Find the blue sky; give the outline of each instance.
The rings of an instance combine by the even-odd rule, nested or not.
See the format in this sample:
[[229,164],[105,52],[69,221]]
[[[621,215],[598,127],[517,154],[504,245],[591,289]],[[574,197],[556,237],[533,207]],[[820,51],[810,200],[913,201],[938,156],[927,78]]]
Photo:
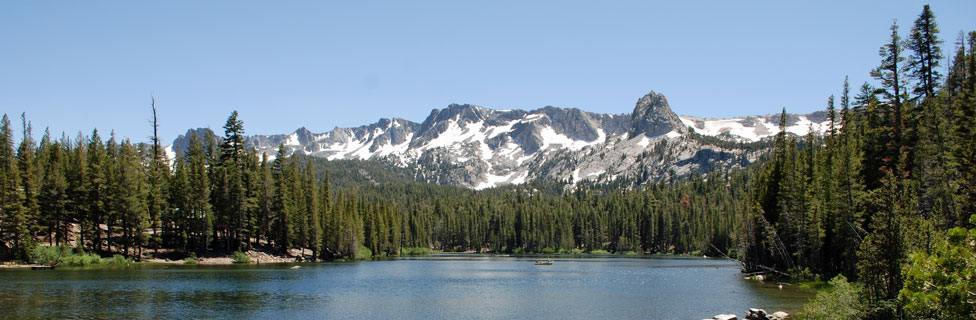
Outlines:
[[[371,123],[382,117],[399,117],[420,122],[434,109],[453,103],[470,103],[497,109],[532,109],[549,105],[605,113],[630,113],[639,97],[651,90],[664,93],[677,114],[712,117],[776,113],[784,106],[791,112],[810,112],[823,108],[828,95],[838,93],[846,74],[855,88],[868,79],[868,71],[879,63],[877,48],[886,41],[890,22],[897,18],[906,36],[924,1],[778,1],[741,3],[737,1],[484,1],[348,1],[337,3],[322,1],[5,1],[0,4],[0,113],[7,113],[19,129],[19,114],[26,111],[37,138],[48,125],[54,134],[114,130],[120,136],[142,141],[151,134],[149,96],[155,91],[164,141],[170,141],[190,127],[219,128],[232,110],[239,110],[248,134],[288,133],[303,125],[316,132]],[[976,30],[976,1],[944,1],[931,4],[950,53],[959,31]]]

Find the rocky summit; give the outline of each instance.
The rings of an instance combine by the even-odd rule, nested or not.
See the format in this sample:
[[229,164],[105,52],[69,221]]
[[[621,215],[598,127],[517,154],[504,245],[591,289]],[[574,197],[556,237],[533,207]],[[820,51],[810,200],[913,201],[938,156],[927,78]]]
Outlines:
[[[353,128],[338,128],[322,133],[314,133],[303,127],[290,134],[247,137],[247,145],[273,158],[281,144],[291,153],[300,153],[332,160],[345,159],[375,160],[410,170],[416,181],[480,189],[509,184],[519,184],[536,179],[559,181],[574,185],[584,181],[607,182],[625,178],[635,184],[748,164],[756,160],[766,149],[749,143],[763,141],[779,132],[780,114],[726,119],[712,119],[675,115],[663,94],[651,91],[638,100],[631,114],[598,114],[571,108],[546,107],[534,110],[496,110],[469,104],[453,104],[443,109],[434,109],[422,123],[397,118],[380,120],[375,123]],[[822,112],[787,116],[786,131],[803,136],[812,129],[823,133],[827,120]],[[167,149],[172,156],[185,150],[190,132],[199,136],[211,134],[208,129],[195,129],[176,139]]]

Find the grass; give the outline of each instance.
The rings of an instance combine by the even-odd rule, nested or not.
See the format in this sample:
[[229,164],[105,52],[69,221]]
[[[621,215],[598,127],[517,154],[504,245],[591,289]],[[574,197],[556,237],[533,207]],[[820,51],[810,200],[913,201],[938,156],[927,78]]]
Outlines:
[[185,265],[194,265],[198,264],[198,260],[192,257],[187,257],[184,262]]
[[797,286],[801,289],[807,289],[820,291],[821,290],[830,289],[834,288],[827,282],[818,280],[816,281],[808,281],[800,282]]

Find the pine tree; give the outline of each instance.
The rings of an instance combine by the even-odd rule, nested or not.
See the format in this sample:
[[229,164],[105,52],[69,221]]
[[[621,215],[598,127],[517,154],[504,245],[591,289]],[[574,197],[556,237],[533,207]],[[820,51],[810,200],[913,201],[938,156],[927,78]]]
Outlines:
[[0,123],[0,231],[0,241],[14,244],[14,250],[17,258],[26,259],[24,238],[29,239],[29,230],[27,226],[24,205],[24,192],[21,186],[21,173],[18,169],[16,156],[14,148],[12,129],[8,117],[4,114]]
[[67,198],[67,190],[68,186],[64,171],[65,163],[65,153],[60,141],[45,145],[45,152],[44,175],[41,186],[40,201],[41,219],[48,232],[48,239],[51,246],[58,245],[67,241],[67,226],[65,220],[68,199]]
[[188,254],[190,249],[190,244],[189,239],[193,231],[190,227],[194,224],[191,214],[192,208],[190,204],[189,169],[184,156],[177,156],[174,162],[174,170],[167,183],[168,191],[167,206],[168,210],[161,216],[161,221],[163,233],[163,245],[173,248],[178,252],[184,256]]
[[161,224],[161,214],[167,211],[167,196],[168,188],[166,184],[167,178],[170,174],[169,169],[169,163],[163,150],[159,139],[158,130],[159,127],[155,99],[153,95],[151,104],[153,115],[153,122],[152,120],[153,131],[151,151],[149,157],[148,177],[147,182],[148,183],[145,201],[149,211],[149,220],[152,230],[150,240],[154,250],[154,254],[158,254],[159,247],[162,241]]
[[917,81],[916,86],[913,91],[917,96],[926,97],[933,97],[941,77],[938,68],[943,57],[941,49],[942,40],[938,38],[939,29],[929,5],[927,3],[915,22],[907,42],[907,47],[913,51],[908,64],[908,70],[911,77]]
[[322,187],[319,190],[319,225],[322,231],[320,248],[321,256],[325,258],[335,253],[335,251],[329,252],[332,237],[336,231],[334,228],[333,218],[335,214],[333,210],[332,197],[331,178],[327,170],[325,173],[325,179],[322,183]]
[[899,199],[900,193],[894,179],[885,178],[883,187],[872,192],[870,199],[872,208],[876,213],[871,224],[871,232],[863,241],[858,252],[858,263],[859,279],[864,285],[864,300],[868,302],[870,307],[869,318],[880,319],[891,319],[895,317],[897,305],[896,300],[903,281],[901,270],[902,266],[906,260],[906,247],[904,238],[902,234],[904,221],[901,204],[903,200]]
[[220,146],[220,156],[218,165],[215,169],[215,193],[213,198],[214,206],[217,210],[217,225],[215,232],[219,231],[223,237],[225,250],[236,250],[245,247],[244,238],[247,204],[245,185],[245,158],[243,121],[239,120],[237,111],[233,111],[224,124],[225,136]]
[[145,186],[143,166],[136,147],[132,145],[130,141],[126,139],[119,146],[112,172],[114,178],[110,188],[113,194],[111,208],[120,224],[122,235],[122,251],[124,255],[141,258],[142,249],[146,240],[144,230],[149,227],[148,212],[145,202]]
[[76,223],[80,230],[76,236],[76,248],[83,250],[89,240],[86,233],[94,227],[89,214],[88,209],[90,200],[87,181],[88,159],[87,138],[79,132],[75,141],[74,147],[69,154],[69,158],[67,163],[66,176],[68,183],[68,203],[69,223]]
[[291,195],[291,183],[293,183],[294,177],[290,176],[291,170],[286,157],[286,150],[283,144],[280,146],[272,168],[275,184],[275,196],[274,203],[272,208],[275,213],[274,225],[275,233],[274,239],[276,248],[281,252],[287,250],[291,245],[290,241],[292,237],[291,231],[293,228],[293,215],[294,207]]
[[968,225],[965,215],[976,212],[976,31],[969,33],[967,55],[966,44],[960,43],[952,70],[949,75],[949,79],[957,79],[958,88],[949,92],[957,92],[953,97],[952,101],[954,112],[951,133],[954,143],[951,147],[953,161],[958,173],[955,184],[958,189],[956,193],[956,203],[958,203],[957,216],[952,219],[958,226],[972,228],[976,226]]
[[[188,174],[188,209],[186,214],[192,222],[192,236],[190,241],[197,254],[203,255],[209,250],[211,241],[210,237],[214,228],[214,215],[210,201],[212,188],[210,168],[215,164],[208,157],[202,141],[204,137],[200,137],[195,134],[190,134],[187,158]],[[213,137],[207,137],[209,145],[213,145]]]
[[856,279],[856,253],[863,233],[862,224],[857,208],[863,193],[863,182],[859,174],[863,156],[859,142],[863,139],[861,118],[861,114],[850,109],[849,88],[847,77],[845,77],[841,99],[841,124],[840,137],[837,145],[838,161],[834,162],[835,166],[835,179],[837,180],[835,212],[832,223],[831,234],[824,238],[831,243],[826,250],[835,253],[829,256],[835,260],[829,272],[834,273],[841,273],[851,279]]
[[259,242],[262,237],[268,244],[273,240],[272,236],[275,232],[272,228],[272,222],[274,219],[274,213],[273,208],[275,197],[275,185],[272,172],[272,163],[268,161],[267,154],[262,154],[262,158],[260,166],[258,189],[258,206],[260,230],[258,234]]
[[108,209],[106,201],[109,192],[107,183],[108,165],[106,158],[107,156],[106,146],[103,144],[97,130],[93,131],[88,143],[88,158],[85,182],[88,195],[86,198],[86,211],[88,215],[88,219],[93,224],[91,229],[81,231],[90,233],[88,237],[93,241],[92,249],[98,250],[102,250],[102,241],[101,224],[106,223]]
[[321,252],[322,232],[320,221],[320,198],[318,188],[318,182],[315,177],[315,171],[314,162],[309,162],[304,174],[304,191],[307,210],[306,225],[308,225],[309,235],[305,246],[311,248],[313,252],[312,257],[313,260],[317,259],[320,252]]
[[20,171],[21,185],[24,196],[24,202],[21,208],[21,214],[15,216],[13,220],[15,224],[22,227],[17,229],[14,245],[15,249],[22,258],[26,258],[33,245],[35,232],[40,228],[36,225],[36,219],[39,215],[39,207],[38,198],[40,191],[40,177],[35,158],[35,148],[31,131],[31,124],[26,121],[26,116],[22,113],[21,118],[23,126],[23,138],[17,152],[18,162],[17,166]]
[[878,105],[883,111],[884,118],[881,123],[889,140],[885,142],[889,150],[884,156],[887,169],[893,172],[905,165],[902,159],[905,126],[904,111],[905,82],[903,74],[906,68],[902,62],[906,59],[902,56],[903,43],[898,33],[898,23],[892,23],[890,41],[879,49],[879,54],[882,58],[881,66],[871,71],[871,76],[880,81],[882,86],[878,90],[887,100],[887,104]]

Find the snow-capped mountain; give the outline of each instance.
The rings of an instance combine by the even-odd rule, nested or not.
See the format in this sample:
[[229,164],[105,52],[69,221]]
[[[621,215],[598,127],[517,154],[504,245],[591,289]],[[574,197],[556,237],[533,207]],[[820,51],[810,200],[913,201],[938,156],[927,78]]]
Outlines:
[[[418,181],[461,186],[479,189],[508,184],[520,184],[533,179],[549,179],[576,183],[586,180],[604,182],[626,177],[640,181],[652,181],[673,174],[681,176],[694,172],[704,172],[714,168],[745,165],[757,159],[762,151],[732,143],[716,143],[714,141],[755,142],[779,133],[780,115],[756,116],[728,119],[708,119],[674,115],[663,95],[652,91],[639,99],[632,114],[599,114],[573,109],[549,107],[533,110],[495,110],[473,105],[451,105],[444,109],[434,109],[422,124],[403,119],[381,119],[375,123],[354,128],[337,128],[324,133],[314,133],[303,127],[290,134],[248,137],[248,145],[273,158],[282,143],[289,151],[330,159],[375,159],[411,169]],[[826,119],[822,112],[808,115],[789,115],[786,131],[803,136],[811,129],[823,132]],[[185,151],[186,137],[181,135],[168,150]],[[702,139],[705,135],[721,139]]]

